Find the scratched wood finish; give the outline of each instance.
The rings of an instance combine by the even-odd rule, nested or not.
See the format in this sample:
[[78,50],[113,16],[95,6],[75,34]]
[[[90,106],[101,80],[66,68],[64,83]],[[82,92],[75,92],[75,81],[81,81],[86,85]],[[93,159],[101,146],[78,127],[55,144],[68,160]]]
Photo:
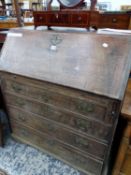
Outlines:
[[[114,128],[113,129],[116,118],[112,111],[117,114],[118,110],[119,103],[112,99],[104,97],[97,96],[92,94],[83,92],[79,90],[71,89],[53,84],[24,77],[17,75],[6,73],[1,73],[1,85],[10,118],[13,131],[13,135],[21,140],[22,138],[16,130],[18,130],[17,126],[13,127],[15,122],[24,126],[25,127],[34,129],[40,133],[41,135],[45,134],[57,141],[57,143],[61,144],[65,146],[78,152],[79,154],[88,156],[89,158],[94,159],[98,161],[104,162],[109,149],[109,144],[111,144],[111,140]],[[74,167],[74,163],[70,162]],[[97,172],[101,174],[101,170]],[[82,172],[86,171],[84,168]],[[81,164],[78,168],[81,168]],[[24,139],[27,140],[28,137]],[[86,173],[91,173],[90,171]]]
[[[13,30],[7,38],[0,60],[1,76],[1,86],[6,105],[10,117],[14,137],[47,151],[59,157],[73,166],[77,168],[86,174],[97,175],[107,175],[110,152],[121,104],[130,70],[131,63],[130,58],[130,41],[129,37],[97,35],[93,34],[84,34],[31,31],[17,30]],[[17,51],[13,52],[15,43]],[[91,49],[95,47],[95,52]],[[13,36],[12,32],[15,32]]]
[[[36,118],[31,117],[26,124],[26,122],[21,122],[21,119],[18,118],[18,112],[16,117],[15,114],[12,121],[12,122],[17,121],[20,123],[30,127],[35,128],[35,129],[40,131],[41,133],[45,133],[49,136],[50,136],[54,137],[57,141],[66,145],[75,149],[73,150],[78,150],[79,152],[83,152],[83,154],[85,154],[90,155],[90,156],[100,160],[104,160],[104,156],[107,150],[108,146],[104,144],[100,143],[95,140],[92,139],[88,137],[88,138],[84,136],[80,135],[79,135],[75,133],[70,130],[63,127],[63,128],[52,122],[44,120],[39,118],[36,123]],[[28,116],[30,115],[26,114],[27,117],[30,117]],[[31,122],[31,119],[34,119],[34,121],[32,120]],[[23,115],[22,117],[24,117]],[[97,150],[96,148],[97,146]]]
[[[16,30],[10,31],[11,33],[20,33],[20,37],[13,37],[12,34],[8,36],[2,52],[1,59],[0,69],[5,71],[14,73],[54,83],[94,93],[117,99],[123,99],[124,94],[124,90],[126,87],[129,71],[131,66],[130,59],[131,46],[130,37],[112,36],[92,34],[76,33],[72,33],[40,31],[29,31],[20,29]],[[57,47],[51,47],[55,45]],[[91,48],[95,48],[95,51]],[[122,79],[118,79],[119,76]]]
[[[91,175],[95,174],[99,175],[101,171],[103,162],[100,161],[79,153],[80,152],[75,151],[74,149],[62,144],[57,141],[52,137],[47,136],[49,135],[44,134],[40,135],[42,134],[36,130],[33,129],[20,124],[21,123],[13,122],[13,130],[14,128],[13,136],[17,138],[21,138],[22,141],[27,141],[27,142],[39,147],[40,148],[44,149],[50,153],[54,155],[56,155],[61,159],[81,170],[85,172],[85,173],[90,172]],[[88,167],[87,165],[88,163]]]

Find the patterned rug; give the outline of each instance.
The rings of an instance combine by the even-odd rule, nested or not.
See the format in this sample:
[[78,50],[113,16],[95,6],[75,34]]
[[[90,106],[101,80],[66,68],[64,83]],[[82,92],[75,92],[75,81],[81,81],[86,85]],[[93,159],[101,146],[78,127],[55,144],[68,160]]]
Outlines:
[[0,146],[0,169],[5,171],[8,174],[4,174],[4,172],[0,172],[0,175],[81,175],[81,173],[67,165],[60,161],[48,155],[43,153],[40,151],[29,146],[25,144],[20,144],[22,143],[17,142],[10,137],[7,137],[4,148],[1,148]]

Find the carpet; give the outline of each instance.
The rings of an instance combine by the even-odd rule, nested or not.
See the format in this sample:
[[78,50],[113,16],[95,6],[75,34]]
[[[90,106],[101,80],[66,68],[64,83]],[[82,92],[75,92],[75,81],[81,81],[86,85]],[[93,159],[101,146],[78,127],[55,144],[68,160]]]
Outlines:
[[[67,165],[61,161],[60,161],[49,155],[45,154],[42,152],[28,145],[19,143],[14,140],[9,136],[8,136],[5,141],[5,145],[4,148],[1,148],[0,146],[0,169],[5,170],[3,171],[7,172],[7,175],[80,175],[82,174],[78,171]],[[6,175],[4,174],[0,174],[1,175]]]

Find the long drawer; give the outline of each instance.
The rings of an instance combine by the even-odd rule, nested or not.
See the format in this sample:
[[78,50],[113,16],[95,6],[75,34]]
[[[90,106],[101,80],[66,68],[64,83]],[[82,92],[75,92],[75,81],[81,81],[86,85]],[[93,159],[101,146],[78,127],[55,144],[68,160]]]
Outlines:
[[107,150],[107,145],[94,140],[94,139],[89,138],[79,134],[76,132],[72,131],[57,124],[49,120],[41,118],[33,114],[25,112],[22,111],[17,109],[17,110],[13,108],[9,108],[11,119],[12,120],[13,120],[12,124],[15,120],[18,121],[20,123],[22,123],[27,126],[29,126],[43,133],[46,133],[51,136],[68,145],[70,145],[74,147],[74,149],[77,149],[85,154],[87,154],[85,153],[91,154],[97,158],[102,159],[104,159],[104,156]]
[[128,14],[101,14],[100,17],[101,15],[100,22],[100,27],[107,27],[119,29],[128,29],[129,24],[129,20],[130,18]]
[[32,101],[32,99],[30,99],[16,95],[8,93],[6,93],[5,96],[6,101],[8,105],[15,106],[29,112],[40,115],[42,117],[52,120],[69,127],[76,129],[77,132],[85,134],[98,139],[102,141],[103,142],[108,143],[109,140],[111,136],[111,126],[105,125],[102,123],[98,122],[94,120],[90,120],[86,118],[81,118],[81,116],[76,114],[72,113],[59,109],[58,109],[53,106],[48,105],[43,103],[40,103],[36,101]]
[[112,118],[108,117],[107,112],[111,113],[110,104],[105,104],[108,102],[102,102],[98,99],[92,99],[92,97],[88,96],[84,96],[84,93],[82,97],[82,99],[77,93],[75,94],[71,93],[68,91],[62,91],[61,88],[53,90],[55,89],[53,88],[51,89],[50,87],[44,88],[45,84],[44,86],[41,85],[42,88],[33,86],[29,84],[25,83],[22,83],[25,81],[23,80],[22,79],[23,82],[20,82],[11,80],[7,80],[2,83],[4,87],[3,86],[4,91],[9,91],[14,93],[23,95],[34,99],[44,103],[51,104],[57,107],[65,109],[88,117],[89,118],[93,118],[98,120],[103,121],[106,123],[110,123],[112,122]]
[[[80,99],[76,97],[75,98],[68,96],[63,95],[58,92],[53,92],[46,89],[42,89],[33,87],[26,84],[19,83],[14,81],[6,81],[6,84],[7,90],[24,95],[38,100],[42,102],[52,104],[61,108],[65,108],[69,110],[74,111],[81,114],[86,115],[91,115],[92,118],[96,118],[100,117],[102,119],[104,118],[105,112],[105,108],[94,104],[89,100],[91,99],[86,100],[84,99]],[[98,114],[99,112],[99,116]]]
[[99,175],[101,174],[102,166],[102,161],[99,161],[91,157],[84,155],[82,155],[73,149],[70,148],[58,142],[53,138],[45,134],[42,134],[36,130],[30,128],[20,124],[21,123],[14,122],[12,123],[13,129],[13,136],[18,139],[25,142],[36,146],[42,149],[47,151],[57,157],[58,157],[67,163],[88,174],[93,175]]

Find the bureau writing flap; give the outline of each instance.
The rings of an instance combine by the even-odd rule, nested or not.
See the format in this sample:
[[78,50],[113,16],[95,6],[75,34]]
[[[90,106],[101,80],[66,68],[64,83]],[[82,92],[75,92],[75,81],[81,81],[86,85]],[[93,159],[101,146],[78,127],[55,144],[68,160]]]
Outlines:
[[0,70],[25,76],[58,84],[102,95],[113,98],[119,99],[123,99],[124,91],[126,86],[131,64],[131,60],[130,58],[131,54],[130,50],[131,46],[129,37],[120,36],[102,35],[86,33],[69,33],[49,31],[30,31],[19,29],[15,30],[11,30],[8,35],[6,41],[4,45],[0,59]]

